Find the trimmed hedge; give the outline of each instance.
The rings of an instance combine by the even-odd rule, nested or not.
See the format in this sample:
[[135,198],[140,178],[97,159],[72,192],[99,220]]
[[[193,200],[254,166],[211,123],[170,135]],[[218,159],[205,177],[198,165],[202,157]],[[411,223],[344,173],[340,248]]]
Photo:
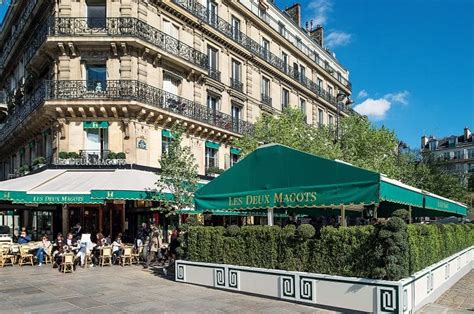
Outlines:
[[474,225],[407,225],[399,218],[393,217],[387,222],[369,226],[345,227],[335,228],[330,226],[322,228],[320,238],[306,238],[314,234],[310,226],[296,228],[290,225],[283,228],[276,226],[230,226],[226,229],[221,227],[190,226],[181,239],[183,258],[198,262],[221,263],[262,268],[286,270],[391,280],[398,280],[439,261],[474,244]]
[[421,224],[408,225],[408,229],[409,261],[409,269],[410,273],[414,273],[422,269],[469,247],[474,245],[474,224],[468,224],[461,225],[455,224],[433,224],[429,225]]

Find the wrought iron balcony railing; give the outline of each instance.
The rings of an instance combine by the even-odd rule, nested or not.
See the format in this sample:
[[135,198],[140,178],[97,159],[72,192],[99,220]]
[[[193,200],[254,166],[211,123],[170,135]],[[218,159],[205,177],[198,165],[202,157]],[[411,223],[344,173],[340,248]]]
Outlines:
[[231,88],[240,92],[243,92],[243,83],[238,79],[231,78],[230,80],[230,84]]
[[216,69],[210,68],[208,73],[211,78],[215,80],[220,82],[221,80],[221,72]]
[[262,103],[263,103],[269,106],[272,106],[272,99],[269,95],[265,94],[261,94],[261,99]]
[[195,102],[170,93],[160,89],[135,80],[110,80],[105,82],[100,89],[88,88],[92,85],[86,81],[79,81],[60,80],[56,81],[46,81],[46,99],[87,99],[132,100],[141,102],[174,113],[233,132],[237,129],[241,135],[253,132],[253,124],[245,121],[238,121],[238,126],[236,127],[233,122],[232,116],[212,109]]
[[[205,23],[211,26],[220,32],[225,36],[232,39],[239,44],[251,52],[259,56],[266,61],[288,75],[295,77],[293,68],[285,64],[282,59],[270,52],[257,42],[239,30],[237,30],[228,22],[208,10],[207,7],[195,0],[171,0],[175,3],[198,18]],[[331,75],[351,90],[350,82],[340,77],[338,77],[336,73],[317,63]],[[311,60],[320,60],[314,56]]]
[[208,56],[188,45],[150,25],[136,18],[130,17],[87,18],[81,18],[62,17],[58,18],[53,18],[49,20],[48,36],[111,36],[132,37],[141,39],[156,46],[172,55],[174,55],[194,64],[203,69],[208,70]]

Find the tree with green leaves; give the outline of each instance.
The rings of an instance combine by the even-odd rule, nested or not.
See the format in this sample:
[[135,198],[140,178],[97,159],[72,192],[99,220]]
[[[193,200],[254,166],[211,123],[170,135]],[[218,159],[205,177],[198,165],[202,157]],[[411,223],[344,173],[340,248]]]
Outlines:
[[180,127],[176,127],[171,130],[172,138],[169,144],[166,152],[163,152],[160,162],[161,170],[160,177],[156,184],[160,195],[164,195],[169,192],[173,197],[169,198],[164,197],[160,198],[162,210],[169,215],[175,214],[177,210],[188,208],[193,208],[194,204],[193,200],[194,194],[198,186],[198,166],[189,146],[182,145],[183,131]]

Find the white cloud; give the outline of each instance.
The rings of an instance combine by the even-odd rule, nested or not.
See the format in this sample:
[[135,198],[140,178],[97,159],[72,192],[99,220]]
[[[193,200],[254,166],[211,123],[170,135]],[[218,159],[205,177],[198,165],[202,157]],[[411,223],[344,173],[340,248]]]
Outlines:
[[409,104],[408,103],[408,98],[410,94],[407,90],[404,90],[404,91],[396,93],[392,93],[385,95],[385,98],[391,101],[391,102],[398,103],[405,105]]
[[326,23],[327,22],[329,13],[332,11],[332,7],[333,5],[332,0],[314,0],[309,3],[308,2],[307,8],[310,12],[309,15],[313,21],[314,25],[322,25]]
[[391,106],[391,102],[384,98],[376,99],[369,98],[354,107],[354,110],[363,115],[367,115],[367,116],[376,120],[384,120],[388,111],[390,110]]
[[330,48],[334,48],[338,46],[344,46],[350,43],[351,41],[352,36],[351,34],[340,31],[332,31],[326,36],[325,41],[325,45]]
[[[358,104],[354,107],[354,110],[363,115],[366,115],[370,118],[377,120],[384,120],[388,112],[391,108],[393,104],[397,104],[408,105],[408,98],[410,94],[408,91],[405,90],[400,92],[386,94],[381,98],[375,99],[371,98],[365,99],[362,103]],[[366,90],[362,90],[358,96],[363,92]]]
[[358,93],[357,98],[366,98],[368,96],[368,92],[364,89],[362,90]]

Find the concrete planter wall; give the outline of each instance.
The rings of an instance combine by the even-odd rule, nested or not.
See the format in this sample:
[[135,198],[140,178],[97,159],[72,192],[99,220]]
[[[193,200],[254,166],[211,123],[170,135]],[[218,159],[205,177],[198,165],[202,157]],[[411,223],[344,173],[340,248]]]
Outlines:
[[410,313],[435,300],[450,287],[474,267],[474,246],[473,246],[419,272],[410,277],[397,281],[374,280],[361,278],[334,276],[310,273],[284,271],[220,264],[202,263],[179,260],[176,263],[175,281],[239,292],[248,293],[291,301],[368,312],[375,312],[382,313],[387,312]]

